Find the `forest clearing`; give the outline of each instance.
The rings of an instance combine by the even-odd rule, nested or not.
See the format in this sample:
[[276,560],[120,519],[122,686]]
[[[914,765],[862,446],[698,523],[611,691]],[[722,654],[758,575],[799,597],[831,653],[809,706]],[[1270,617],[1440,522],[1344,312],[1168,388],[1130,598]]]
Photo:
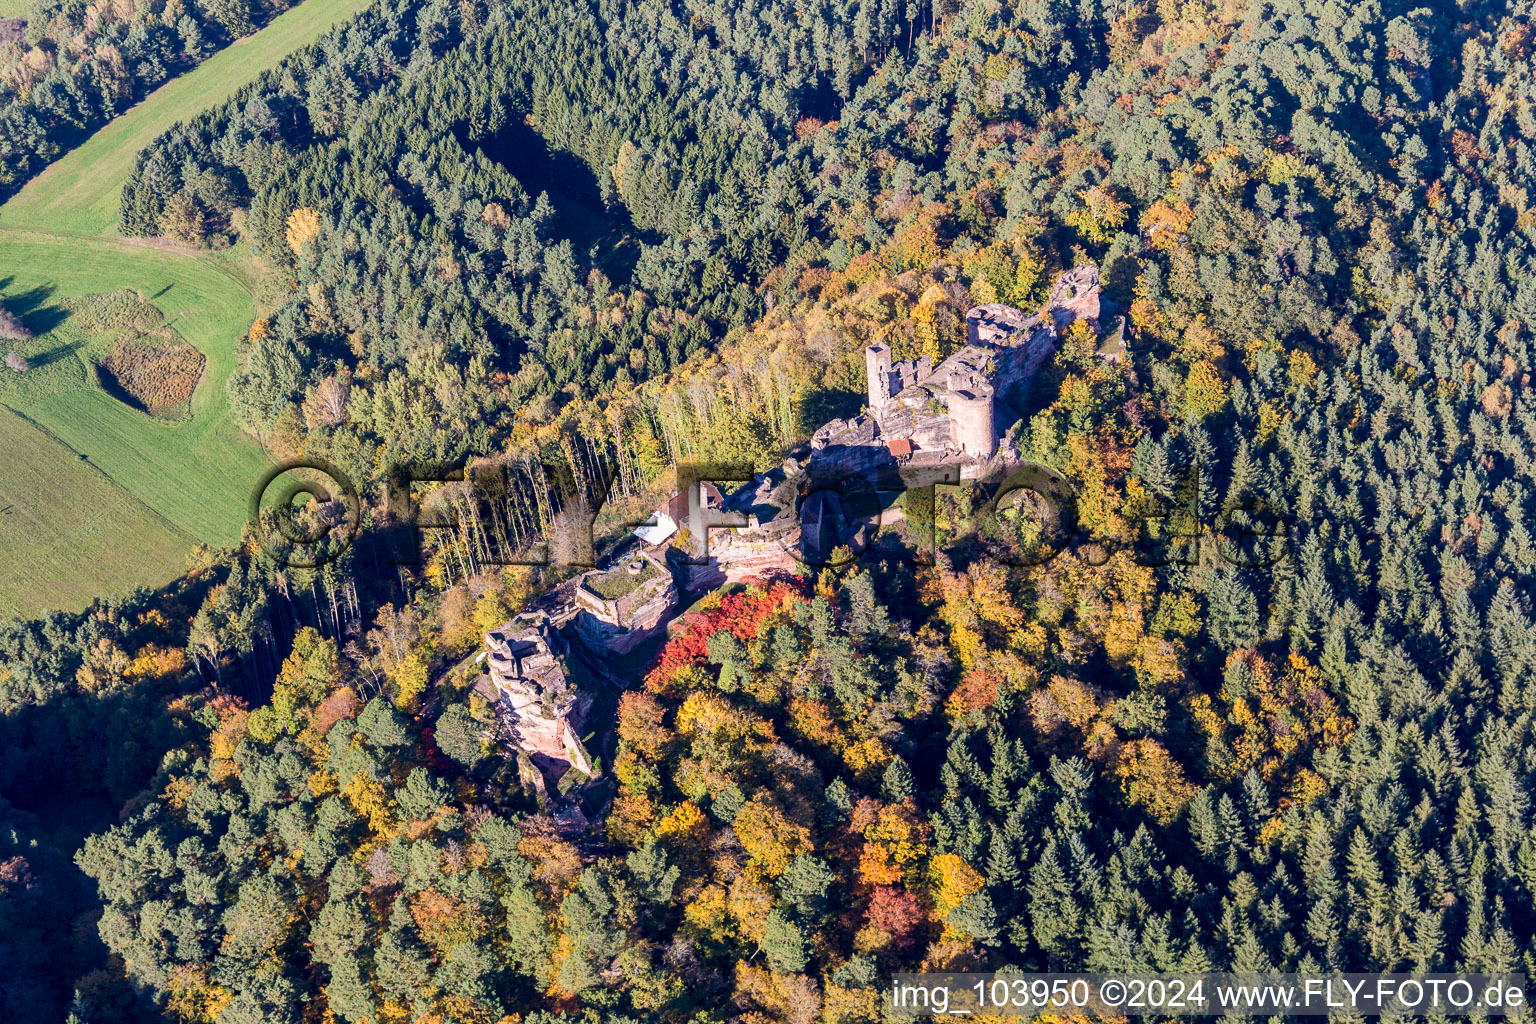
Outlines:
[[[90,461],[83,469],[122,489],[125,502],[114,506],[112,535],[98,545],[85,535],[39,547],[21,531],[27,517],[0,519],[0,552],[16,546],[17,560],[33,567],[27,576],[0,576],[0,609],[31,614],[48,607],[76,608],[98,593],[124,593],[136,586],[160,584],[184,568],[186,555],[198,540],[218,547],[235,542],[245,518],[248,493],[267,465],[260,447],[232,422],[223,383],[235,366],[235,349],[250,317],[250,296],[231,256],[188,256],[106,239],[66,238],[5,229],[0,236],[0,296],[35,332],[21,353],[32,363],[27,373],[0,376],[0,407],[22,414],[44,429],[26,436],[26,447],[49,449],[28,456],[33,465],[63,465],[72,471],[54,478],[54,490],[21,486],[8,471],[5,502],[46,522],[79,486],[72,482],[81,455]],[[115,288],[131,288],[154,303],[180,340],[198,349],[207,360],[186,420],[160,420],[111,396],[102,387],[94,361],[107,355],[117,331],[88,331],[69,306],[85,296]],[[103,547],[124,547],[136,570],[128,573]],[[50,586],[36,587],[31,571],[49,573]]]

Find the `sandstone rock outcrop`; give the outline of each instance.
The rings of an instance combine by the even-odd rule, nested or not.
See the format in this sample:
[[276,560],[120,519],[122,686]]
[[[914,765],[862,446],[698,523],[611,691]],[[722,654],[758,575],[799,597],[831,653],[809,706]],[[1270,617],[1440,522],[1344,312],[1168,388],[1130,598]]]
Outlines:
[[645,552],[638,552],[628,557],[622,557],[610,568],[585,574],[574,593],[578,610],[574,626],[584,642],[595,651],[623,656],[659,631],[678,601],[677,587],[668,568]]
[[522,624],[514,620],[486,634],[487,673],[497,696],[497,714],[505,738],[521,751],[553,761],[563,761],[589,775],[593,768],[579,737],[579,729],[592,701],[570,684],[564,662],[566,648],[558,632],[545,620]]

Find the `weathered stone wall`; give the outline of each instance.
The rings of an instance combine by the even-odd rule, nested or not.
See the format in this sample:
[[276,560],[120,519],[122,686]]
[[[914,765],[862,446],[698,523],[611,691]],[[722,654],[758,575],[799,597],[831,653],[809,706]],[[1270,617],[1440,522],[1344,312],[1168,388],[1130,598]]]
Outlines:
[[630,594],[614,601],[604,601],[585,589],[579,591],[582,609],[575,618],[573,624],[578,636],[589,649],[600,655],[605,653],[620,656],[627,654],[656,633],[664,624],[679,598],[676,584],[669,570],[662,566],[660,576],[642,585]]
[[999,398],[1009,402],[1016,402],[1026,397],[1033,380],[1046,360],[1056,352],[1054,331],[1049,327],[1042,327],[1034,330],[1029,340],[1018,345],[1003,349],[994,356],[997,369],[994,382]]
[[592,701],[569,684],[563,660],[566,646],[547,620],[524,622],[510,622],[486,634],[488,689],[494,700],[503,739],[521,752],[575,765],[590,775],[592,765],[579,741],[579,729]]
[[619,599],[617,603],[617,624],[633,630],[653,630],[678,599],[676,586],[669,572],[663,567],[661,576]]

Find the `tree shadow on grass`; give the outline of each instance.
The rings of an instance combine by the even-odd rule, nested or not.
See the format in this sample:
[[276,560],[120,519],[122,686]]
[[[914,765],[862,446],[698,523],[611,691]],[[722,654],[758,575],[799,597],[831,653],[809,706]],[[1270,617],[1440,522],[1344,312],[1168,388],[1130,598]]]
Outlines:
[[70,314],[62,305],[49,302],[56,290],[52,285],[41,285],[10,295],[4,295],[5,290],[15,278],[7,277],[0,280],[0,295],[5,308],[20,318],[29,330],[35,335],[45,334],[62,324]]
[[37,369],[74,355],[84,345],[83,341],[76,340],[57,345],[50,349],[27,358],[33,369]]

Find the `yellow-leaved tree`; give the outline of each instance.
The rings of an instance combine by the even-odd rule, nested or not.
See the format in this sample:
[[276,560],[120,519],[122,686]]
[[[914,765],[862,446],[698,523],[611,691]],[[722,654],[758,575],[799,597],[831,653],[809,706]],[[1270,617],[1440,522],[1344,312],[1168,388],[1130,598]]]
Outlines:
[[811,852],[813,848],[809,829],[789,819],[761,793],[744,805],[733,823],[733,828],[754,867],[766,878],[775,879],[787,869],[791,861],[798,855]]
[[286,241],[290,248],[296,255],[300,254],[304,245],[318,236],[320,229],[320,221],[318,212],[312,208],[302,207],[294,210],[289,216],[286,223]]
[[296,634],[291,653],[282,666],[275,682],[271,703],[250,714],[249,734],[260,742],[271,742],[281,735],[295,735],[308,724],[309,712],[340,686],[339,652],[334,641],[322,637],[313,628],[305,627]]
[[930,864],[931,886],[930,890],[936,916],[941,920],[948,916],[949,912],[960,905],[967,897],[983,888],[985,884],[985,878],[956,854],[947,852],[935,856]]
[[1083,204],[1081,209],[1070,212],[1066,217],[1067,221],[1087,239],[1097,244],[1107,243],[1126,222],[1129,211],[1129,204],[1117,198],[1112,191],[1100,185],[1095,185],[1087,189],[1079,190],[1078,195]]
[[1199,791],[1199,787],[1189,782],[1181,767],[1162,745],[1151,739],[1137,739],[1120,746],[1115,770],[1123,792],[1130,802],[1143,807],[1161,824],[1170,824],[1183,808]]
[[1218,411],[1226,404],[1228,397],[1227,385],[1214,365],[1206,360],[1199,360],[1190,369],[1185,384],[1185,412],[1195,419],[1202,419]]

